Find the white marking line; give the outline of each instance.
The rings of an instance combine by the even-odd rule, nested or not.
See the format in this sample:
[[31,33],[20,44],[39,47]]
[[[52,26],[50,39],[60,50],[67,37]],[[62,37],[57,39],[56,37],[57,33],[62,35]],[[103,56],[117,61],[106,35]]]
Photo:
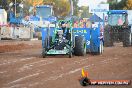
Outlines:
[[19,60],[13,60],[15,61],[10,61],[4,62],[1,64],[0,63],[0,67],[2,65],[5,65],[17,62]]
[[40,82],[34,82],[36,83],[26,84],[16,84],[12,86],[8,87],[3,87],[6,88],[27,88],[32,87],[40,84],[38,83]]
[[36,83],[29,84],[29,87],[31,87],[35,86],[39,84],[39,82],[34,82]]
[[69,66],[77,64],[82,65],[80,64],[87,63],[84,61],[90,59],[88,58],[84,59],[83,59],[76,61],[75,60],[72,64],[68,64],[65,66]]
[[2,71],[4,72],[0,72],[0,74],[6,73],[8,71]]
[[51,64],[55,61],[47,61],[47,62],[41,65],[41,64],[38,66],[37,67],[43,66],[46,65]]
[[34,59],[34,57],[29,57],[31,58],[26,58],[22,59],[18,58],[17,60],[12,60],[10,61],[6,60],[8,61],[4,61],[4,63],[0,64],[0,67],[2,65],[6,65],[18,62],[19,61],[24,61],[32,59]]
[[23,84],[18,84],[8,87],[4,87],[7,88],[26,88],[21,86],[25,85]]
[[99,62],[103,63],[102,64],[106,63],[110,63],[109,62],[114,60],[118,60],[120,58],[115,58],[117,57],[110,59],[110,58]]
[[[20,72],[24,71],[28,69],[32,69],[33,67],[34,66],[38,67],[50,64],[54,62],[54,61],[43,60],[39,60],[41,61],[30,63],[31,64],[26,64],[20,68],[19,68],[18,72]],[[34,64],[38,64],[40,65],[37,66]],[[41,64],[40,64],[38,63],[43,63]],[[41,62],[46,62],[44,63]]]
[[90,59],[88,58],[84,58],[86,59],[77,60],[79,61],[74,61],[74,64],[84,62],[84,61]]
[[36,74],[29,75],[18,79],[8,83],[9,84],[11,84],[19,82],[31,77],[37,76],[41,73],[34,73]]
[[83,61],[90,59],[88,58],[84,58],[86,59],[77,60],[79,61],[74,61],[74,64],[82,62],[85,62]]
[[43,62],[48,61],[46,60],[39,60],[41,61],[36,61],[32,63],[26,64],[25,63],[26,66],[31,65],[32,65]]
[[83,68],[77,68],[79,69],[72,70],[67,73],[68,74],[72,74],[81,70]]
[[20,61],[24,61],[36,58],[34,57],[28,57],[30,58],[20,59]]

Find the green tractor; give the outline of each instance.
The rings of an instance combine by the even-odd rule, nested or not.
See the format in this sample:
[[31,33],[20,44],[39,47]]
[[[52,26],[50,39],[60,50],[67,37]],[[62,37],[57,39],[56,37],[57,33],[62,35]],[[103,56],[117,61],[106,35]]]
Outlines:
[[131,23],[127,21],[131,18],[129,17],[131,17],[127,10],[111,10],[109,11],[108,12],[108,24],[105,28],[104,33],[104,45],[107,46],[114,46],[114,42],[122,42],[124,47],[127,47],[132,45],[132,27],[131,27],[132,25],[129,24]]
[[58,27],[51,29],[49,26],[49,29],[48,27],[46,31],[42,31],[42,55],[44,59],[47,55],[69,55],[69,58],[71,58],[73,54],[80,56],[82,56],[86,54],[86,45],[85,38],[82,36],[75,36],[73,30],[72,26],[72,22],[71,21],[67,21],[61,20],[55,25]]

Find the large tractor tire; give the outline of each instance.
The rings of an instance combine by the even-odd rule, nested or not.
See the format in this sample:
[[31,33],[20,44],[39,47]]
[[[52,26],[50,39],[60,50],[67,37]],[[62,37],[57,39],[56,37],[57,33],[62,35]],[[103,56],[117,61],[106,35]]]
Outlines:
[[86,42],[84,37],[82,36],[76,36],[75,39],[75,43],[74,54],[78,56],[82,56],[86,55]]
[[112,35],[111,37],[112,34],[110,32],[110,28],[107,26],[106,25],[104,32],[104,45],[105,47],[109,47],[113,46]]
[[42,57],[45,58],[46,57],[46,53],[45,48],[42,48]]
[[132,39],[131,30],[131,29],[124,29],[124,34],[123,43],[123,47],[127,47],[131,46]]
[[69,58],[72,58],[72,48],[70,46],[69,51]]
[[51,47],[52,40],[52,36],[49,36],[49,38],[47,37],[45,38],[44,43],[44,47],[47,48],[48,46],[48,42]]
[[103,41],[100,40],[100,45],[98,47],[91,39],[90,45],[91,47],[90,48],[91,54],[96,55],[101,55],[103,53],[104,49]]
[[48,41],[50,46],[52,42],[52,36],[49,36],[49,39],[47,36],[45,39],[43,44],[44,44],[42,48],[42,57],[45,58],[46,56],[47,49],[48,45]]

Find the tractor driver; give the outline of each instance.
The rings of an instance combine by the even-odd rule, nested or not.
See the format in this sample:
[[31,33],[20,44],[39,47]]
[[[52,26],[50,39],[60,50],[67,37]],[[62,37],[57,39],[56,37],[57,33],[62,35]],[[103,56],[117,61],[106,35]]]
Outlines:
[[62,29],[64,34],[66,30],[66,24],[63,20],[61,23],[61,31]]
[[63,21],[61,23],[61,30],[63,30],[63,34],[65,38],[66,36],[66,39],[69,39],[69,27],[68,23],[67,23]]

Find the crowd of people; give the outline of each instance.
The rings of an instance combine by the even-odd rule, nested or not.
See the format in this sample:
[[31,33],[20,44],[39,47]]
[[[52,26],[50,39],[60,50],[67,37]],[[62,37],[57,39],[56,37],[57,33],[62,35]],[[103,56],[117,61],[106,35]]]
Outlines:
[[89,19],[82,19],[77,21],[76,20],[73,24],[73,27],[76,28],[87,28],[91,27],[91,23]]

